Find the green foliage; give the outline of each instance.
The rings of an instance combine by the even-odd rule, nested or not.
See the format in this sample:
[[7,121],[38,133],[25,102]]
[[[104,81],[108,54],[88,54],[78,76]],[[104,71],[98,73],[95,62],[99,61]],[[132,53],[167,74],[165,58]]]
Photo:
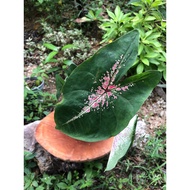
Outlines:
[[43,81],[44,79],[49,77],[47,74],[47,70],[49,70],[49,68],[44,67],[40,65],[38,66],[32,70],[31,77],[36,77],[40,80]]
[[56,96],[58,100],[60,96],[61,96],[64,84],[65,84],[65,80],[59,75],[56,75],[55,80],[56,78],[56,90],[57,88]]
[[31,160],[36,156],[32,153],[27,151],[24,151],[24,171],[26,175],[28,171],[29,170],[35,167],[36,167],[36,163],[32,161]]
[[105,42],[113,41],[113,40],[122,35],[128,31],[130,31],[132,28],[129,21],[132,19],[130,17],[131,13],[128,13],[124,14],[121,10],[119,6],[116,6],[116,7],[114,11],[115,12],[111,12],[111,11],[107,9],[107,13],[110,18],[111,19],[104,19],[102,25],[101,23],[100,28],[107,32],[103,35],[103,39],[102,43]]
[[104,47],[91,57],[77,67],[71,74],[66,81],[63,87],[63,98],[61,102],[56,105],[55,112],[55,116],[56,128],[68,135],[74,138],[85,141],[99,141],[116,135],[124,129],[157,84],[160,80],[160,72],[147,72],[128,78],[125,80],[121,80],[126,72],[134,63],[138,52],[139,34],[137,30],[133,30],[120,38]]
[[150,136],[145,146],[141,156],[143,158],[147,161],[136,166],[133,166],[137,169],[141,171],[141,174],[138,176],[137,181],[141,186],[145,186],[143,185],[146,184],[147,188],[155,189],[160,187],[162,189],[166,189],[166,128],[165,126],[161,126],[160,128],[155,130],[155,136]]
[[166,161],[166,133],[166,129],[163,125],[160,129],[157,129],[156,134],[154,137],[149,138],[148,142],[146,143],[145,152],[146,157],[151,159],[153,158],[156,164],[157,161],[157,163],[161,161],[164,162],[165,159]]
[[49,175],[45,173],[38,175],[37,176],[33,170],[35,166],[36,168],[36,164],[33,158],[36,156],[31,153],[27,152],[25,152],[24,157],[25,162],[24,183],[24,189],[30,190],[34,190],[36,187],[36,190],[68,190],[87,189],[92,186],[94,182],[93,178],[97,177],[99,175],[101,168],[102,170],[102,165],[103,164],[94,162],[95,163],[85,163],[83,173],[81,178],[79,171],[75,171],[62,174]]
[[[61,25],[59,29],[55,29],[51,27],[45,22],[42,23],[45,34],[42,40],[44,44],[47,43],[52,44],[57,47],[60,51],[59,55],[57,55],[58,57],[58,61],[60,62],[66,60],[71,60],[75,63],[78,64],[82,62],[88,58],[89,56],[93,54],[93,50],[92,52],[90,51],[91,47],[91,45],[88,38],[83,35],[82,30],[76,29],[71,29],[69,30],[62,26]],[[47,51],[47,49],[44,50]],[[63,48],[62,50],[60,49]]]
[[[46,22],[47,21],[50,23],[52,23],[57,26],[61,24],[63,21],[63,16],[66,6],[68,6],[67,9],[69,9],[69,6],[72,6],[71,2],[64,0],[26,0],[24,2],[24,6],[25,16],[29,17],[29,18],[33,16],[33,14],[37,14],[42,16],[46,18]],[[66,2],[68,3],[65,3]]]
[[[49,43],[45,43],[44,46],[49,49],[52,50],[47,56],[44,62],[43,63],[43,64],[52,63],[59,63],[59,62],[55,57],[56,55],[62,51],[67,51],[65,50],[76,48],[73,44],[68,44],[63,46],[62,48],[55,46],[54,45]],[[65,78],[68,77],[68,76],[73,69],[76,68],[76,64],[71,61],[73,60],[69,60],[65,59],[67,60],[62,60],[62,63],[60,63],[62,67],[60,69],[59,66],[55,67],[51,69],[49,69],[49,73],[50,71],[53,72],[51,71],[63,70],[64,72]]]
[[32,172],[32,169],[36,167],[36,164],[33,159],[36,156],[30,152],[26,151],[24,151],[24,189],[29,190],[34,190],[38,185],[38,183],[36,179],[35,178],[35,173]]
[[[90,49],[92,49],[91,44],[92,44],[95,43],[95,39],[91,37],[91,43],[89,42],[89,38],[85,37],[82,32],[82,30],[76,29],[67,29],[62,25],[61,24],[59,28],[55,28],[42,19],[41,21],[40,19],[40,23],[42,26],[42,32],[44,33],[43,38],[42,38],[40,43],[33,42],[31,38],[26,39],[25,47],[24,52],[24,58],[25,60],[29,60],[29,63],[33,63],[33,62],[37,65],[41,66],[41,68],[46,70],[46,71],[53,67],[55,67],[60,70],[63,64],[63,61],[70,60],[74,63],[78,65],[79,64],[85,60],[90,56],[92,55],[94,51]],[[45,59],[47,59],[48,55],[53,57],[57,56],[56,57],[57,62],[53,63],[54,62],[50,63],[43,64]],[[56,47],[56,51],[55,52],[47,47],[43,45],[46,44],[51,44]],[[70,44],[75,48],[69,48],[68,45]],[[66,48],[62,50],[61,49],[62,47]],[[58,54],[57,52],[58,49]],[[55,53],[50,53],[53,52]],[[57,55],[52,55],[55,54]]]
[[54,108],[55,104],[57,100],[55,95],[47,92],[39,91],[35,91],[28,89],[25,85],[24,90],[24,123],[26,124],[41,119],[51,112]]
[[101,12],[102,14],[102,9],[98,9],[94,11],[92,10],[90,10],[86,16],[87,20],[86,18],[86,21],[98,21],[102,19]]
[[[49,49],[52,50],[48,55],[45,60],[44,63],[45,64],[49,62],[58,62],[58,60],[54,58],[56,54],[57,55],[59,53],[60,49],[60,47],[55,46],[52,44],[48,43],[44,43],[44,46]],[[68,49],[77,48],[72,44],[66,44],[68,45],[64,45],[61,49],[62,51]]]
[[140,43],[138,51],[138,57],[136,61],[131,69],[129,73],[135,73],[139,74],[145,71],[150,70],[157,70],[163,73],[163,77],[166,81],[166,22],[164,16],[163,10],[165,10],[165,0],[152,0],[148,1],[144,0],[139,0],[141,1],[130,2],[128,6],[132,6],[132,10],[128,10],[128,11],[125,15],[118,5],[113,12],[107,9],[107,13],[110,19],[104,19],[102,24],[100,26],[101,29],[105,31],[102,42],[110,42],[115,39],[132,29],[138,29],[140,33]]

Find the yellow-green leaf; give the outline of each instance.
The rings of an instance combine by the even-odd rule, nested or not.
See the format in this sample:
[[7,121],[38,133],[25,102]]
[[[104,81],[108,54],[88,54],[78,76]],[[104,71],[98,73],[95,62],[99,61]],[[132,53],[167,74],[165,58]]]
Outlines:
[[137,74],[141,74],[142,73],[144,69],[144,65],[141,63],[139,63],[136,69]]
[[149,62],[148,59],[144,58],[141,59],[141,60],[145,65],[149,66]]
[[139,55],[142,53],[144,46],[142,43],[140,45],[139,43],[138,54]]
[[147,16],[146,18],[145,16],[145,21],[152,21],[156,19],[154,16]]

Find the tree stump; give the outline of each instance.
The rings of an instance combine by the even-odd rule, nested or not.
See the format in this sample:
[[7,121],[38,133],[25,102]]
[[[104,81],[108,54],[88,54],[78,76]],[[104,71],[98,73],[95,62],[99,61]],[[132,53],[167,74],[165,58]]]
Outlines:
[[54,111],[40,121],[34,122],[25,126],[25,142],[24,146],[26,151],[27,150],[34,153],[41,173],[56,173],[65,172],[76,169],[81,169],[84,161],[85,162],[99,159],[109,154],[112,146],[113,137],[109,138],[109,139],[97,142],[86,142],[74,139],[66,135],[60,131],[55,128],[54,115]]
[[53,174],[66,172],[77,169],[82,169],[82,163],[68,162],[62,160],[57,158],[52,155],[46,150],[36,141],[35,136],[35,131],[38,125],[41,121],[36,121],[34,122],[33,122],[24,126],[24,150],[33,153],[35,156],[35,160],[36,160],[41,173],[44,173]]
[[35,158],[36,160],[41,173],[56,174],[62,173],[64,172],[68,172],[74,170],[79,170],[83,168],[83,164],[82,163],[72,162],[65,161],[58,158],[57,158],[51,154],[46,150],[38,143],[36,143],[35,150],[34,149]]

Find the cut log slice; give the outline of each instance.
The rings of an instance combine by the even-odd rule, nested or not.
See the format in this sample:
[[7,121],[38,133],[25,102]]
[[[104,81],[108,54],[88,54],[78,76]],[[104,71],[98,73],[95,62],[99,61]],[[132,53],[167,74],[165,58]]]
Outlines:
[[78,162],[90,161],[93,160],[98,159],[108,154],[111,150],[112,145],[114,137],[101,141],[95,142],[86,142],[71,138],[59,130],[55,129],[54,112],[51,112],[51,113],[44,118],[43,118],[39,124],[36,129],[35,136],[36,139],[38,143],[52,155],[65,161]]

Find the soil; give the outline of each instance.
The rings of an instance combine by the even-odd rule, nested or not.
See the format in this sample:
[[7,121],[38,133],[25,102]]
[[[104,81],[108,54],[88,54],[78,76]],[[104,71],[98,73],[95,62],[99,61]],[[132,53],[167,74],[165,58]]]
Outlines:
[[145,123],[147,127],[146,129],[148,134],[153,135],[154,135],[155,129],[166,125],[166,97],[165,97],[166,95],[163,89],[163,96],[158,95],[158,93],[156,89],[155,88],[149,97],[144,103],[140,109],[138,113],[139,119],[145,122]]

